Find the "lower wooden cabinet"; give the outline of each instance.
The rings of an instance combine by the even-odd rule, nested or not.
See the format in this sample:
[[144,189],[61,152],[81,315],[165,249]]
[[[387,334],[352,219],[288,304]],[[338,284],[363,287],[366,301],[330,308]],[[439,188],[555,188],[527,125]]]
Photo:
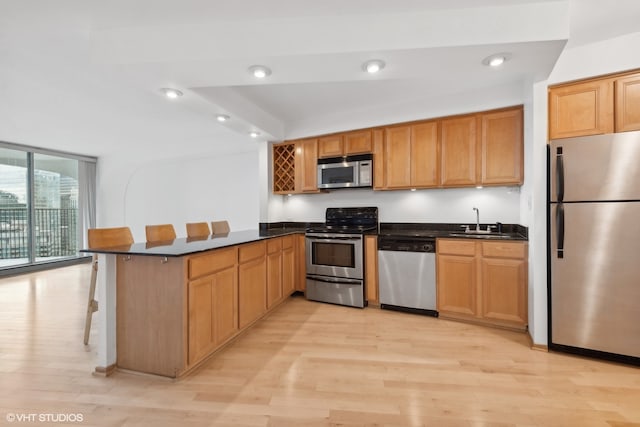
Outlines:
[[239,250],[239,256],[240,262],[238,268],[239,296],[239,324],[240,328],[244,328],[263,315],[267,309],[267,273],[266,246],[265,242],[258,242],[241,246]]
[[296,259],[295,236],[286,236],[282,238],[282,292],[284,298],[289,297],[295,290]]
[[305,292],[306,288],[306,252],[305,243],[306,243],[304,234],[295,235],[296,257],[295,287],[295,291]]
[[280,237],[268,240],[267,245],[267,309],[272,307],[281,300],[283,293],[282,280],[283,276],[282,271],[282,241]]
[[438,311],[441,317],[469,320],[516,329],[526,329],[528,319],[527,314],[527,242],[482,241],[455,239],[437,239],[437,295]]

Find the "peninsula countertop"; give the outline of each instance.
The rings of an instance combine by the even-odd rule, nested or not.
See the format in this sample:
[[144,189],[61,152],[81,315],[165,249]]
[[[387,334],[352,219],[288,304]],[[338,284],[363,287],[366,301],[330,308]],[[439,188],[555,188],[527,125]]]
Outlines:
[[122,246],[103,248],[83,249],[78,252],[85,253],[114,254],[117,255],[136,255],[153,256],[176,257],[188,255],[205,251],[248,243],[291,234],[304,233],[304,228],[274,228],[276,229],[234,231],[227,234],[215,235],[199,238],[177,238],[173,240],[149,243],[143,242]]

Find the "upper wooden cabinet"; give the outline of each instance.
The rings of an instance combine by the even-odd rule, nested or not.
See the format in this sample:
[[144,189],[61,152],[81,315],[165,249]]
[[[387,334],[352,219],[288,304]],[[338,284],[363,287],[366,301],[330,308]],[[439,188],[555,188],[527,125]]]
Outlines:
[[288,194],[312,192],[318,192],[317,181],[318,139],[307,139],[305,140],[293,141],[273,145],[273,192],[276,194]]
[[640,73],[636,73],[625,77],[619,78],[615,80],[615,131],[618,132],[640,130]]
[[342,135],[329,135],[331,136],[322,137],[318,139],[318,158],[336,157],[344,155],[344,146],[343,139]]
[[433,121],[412,125],[385,128],[384,147],[384,183],[383,188],[389,189],[400,188],[416,188],[435,187],[439,185],[440,178],[439,173],[439,154],[438,121]]
[[549,140],[555,139],[618,132],[640,130],[640,73],[635,71],[554,86],[549,88]]
[[478,148],[477,135],[477,115],[471,115],[442,120],[441,125],[441,185],[455,187],[476,185],[478,180],[477,175]]
[[553,139],[609,133],[614,131],[613,112],[614,102],[613,79],[603,79],[558,86],[550,89],[549,94],[549,139]]
[[338,157],[343,156],[367,153],[373,152],[372,134],[371,130],[364,130],[362,131],[356,131],[340,134],[330,135],[318,138],[318,158]]
[[[502,109],[391,126],[351,132],[273,145],[273,169],[274,193],[281,194],[318,192],[317,183],[317,158],[367,153],[373,153],[373,190],[406,189],[410,188],[463,187],[482,185],[520,185],[523,181],[523,106],[516,106]],[[629,90],[630,96],[637,96],[635,92]],[[631,112],[634,106],[629,106]]]
[[481,114],[480,135],[481,168],[480,185],[508,184],[523,184],[523,109],[519,108]]

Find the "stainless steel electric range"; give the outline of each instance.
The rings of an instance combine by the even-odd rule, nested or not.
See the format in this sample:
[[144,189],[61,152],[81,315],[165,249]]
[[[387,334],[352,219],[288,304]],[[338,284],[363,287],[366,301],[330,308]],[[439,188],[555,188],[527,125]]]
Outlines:
[[359,208],[327,208],[324,225],[306,229],[306,299],[362,308],[365,306],[364,287],[363,237],[366,233],[378,231],[378,207],[361,207]]

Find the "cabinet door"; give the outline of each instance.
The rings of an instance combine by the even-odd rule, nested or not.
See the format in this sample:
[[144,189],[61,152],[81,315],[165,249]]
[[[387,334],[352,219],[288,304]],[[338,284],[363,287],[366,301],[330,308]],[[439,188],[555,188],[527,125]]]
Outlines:
[[521,184],[523,180],[523,129],[522,125],[523,111],[521,107],[516,109],[485,114],[481,114],[481,184]]
[[475,317],[477,314],[477,301],[476,297],[477,291],[477,278],[476,257],[449,255],[443,255],[437,254],[437,295],[438,309],[439,313],[444,315],[449,314]]
[[343,156],[344,154],[343,139],[342,135],[330,135],[332,136],[323,137],[318,139],[318,158],[334,157]]
[[509,323],[524,327],[527,323],[526,261],[514,259],[488,258],[484,257],[482,261],[482,287],[483,291],[482,306],[482,317],[501,323]]
[[[298,174],[298,181],[295,188],[299,188],[299,192],[317,192],[317,139],[311,139],[299,142],[297,146],[296,153],[298,157],[298,162],[296,165],[296,171],[300,170]],[[300,164],[301,168],[298,168],[298,164]]]
[[441,121],[441,182],[443,186],[451,186],[451,187],[475,185],[477,180],[476,173],[477,151],[476,116],[466,116],[458,118],[445,120]]
[[283,296],[286,297],[290,296],[295,290],[296,259],[295,254],[296,252],[293,245],[292,246],[284,248],[282,254],[282,288]]
[[417,187],[434,187],[439,185],[440,177],[440,171],[439,167],[440,163],[439,152],[438,127],[438,122],[429,122],[412,126],[411,131],[411,185]]
[[304,292],[306,288],[306,256],[305,239],[305,235],[301,234],[296,236],[296,265],[295,286],[295,290],[298,291]]
[[344,151],[345,155],[359,154],[366,153],[370,153],[373,151],[372,138],[372,134],[370,130],[365,131],[351,132],[344,135]]
[[215,275],[211,275],[200,279],[189,282],[188,291],[188,360],[190,365],[209,354],[213,349],[215,345],[214,331],[213,308],[213,296],[212,291],[215,279]]
[[267,255],[267,309],[269,309],[279,301],[282,297],[282,252],[281,250]]
[[411,177],[410,171],[411,163],[411,130],[410,126],[402,126],[402,127],[385,128],[385,148],[384,153],[386,170],[385,171],[386,184],[385,187],[390,188],[405,188],[410,187],[411,183],[410,179]]
[[216,274],[212,289],[213,303],[214,341],[216,346],[220,345],[236,334],[238,330],[238,271],[235,265],[233,267],[221,271]]
[[376,129],[372,131],[373,145],[373,168],[374,166],[373,187],[374,190],[381,190],[386,188],[385,171],[384,142],[384,131],[381,129]]
[[618,132],[640,130],[640,73],[625,77],[615,80],[615,131]]
[[367,302],[377,304],[379,301],[378,268],[377,236],[365,236],[365,285]]
[[609,133],[613,132],[614,128],[613,115],[614,104],[613,79],[600,79],[582,83],[570,84],[549,89],[549,140],[563,138]]
[[264,256],[245,263],[239,264],[238,272],[239,294],[239,326],[241,329],[247,326],[266,312],[266,258]]

